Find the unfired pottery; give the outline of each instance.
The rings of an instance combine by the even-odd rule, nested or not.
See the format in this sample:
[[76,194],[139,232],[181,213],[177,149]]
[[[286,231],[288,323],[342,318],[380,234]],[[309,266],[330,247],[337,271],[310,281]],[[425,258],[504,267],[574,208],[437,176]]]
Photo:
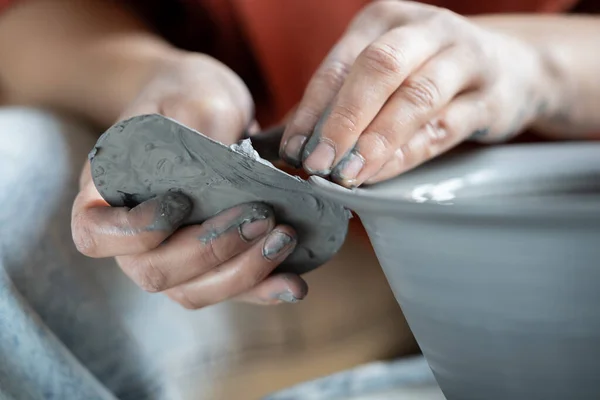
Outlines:
[[436,378],[448,400],[598,400],[600,394],[600,143],[561,143],[505,146],[465,151],[444,157],[391,181],[363,189],[348,190],[319,178],[310,178],[317,191],[357,212],[365,226],[381,264],[410,325]]
[[313,187],[302,179],[286,174],[261,158],[253,149],[249,140],[228,147],[172,120],[159,115],[146,115],[132,118],[117,124],[103,134],[90,154],[93,181],[101,195],[110,205],[132,207],[158,195],[173,191],[187,195],[193,201],[193,211],[184,224],[195,224],[200,223],[222,211],[237,205],[250,202],[265,202],[273,208],[277,222],[294,226],[298,236],[298,243],[294,251],[278,268],[279,272],[305,273],[325,263],[336,253],[344,242],[348,227],[349,212],[340,205],[315,195]]

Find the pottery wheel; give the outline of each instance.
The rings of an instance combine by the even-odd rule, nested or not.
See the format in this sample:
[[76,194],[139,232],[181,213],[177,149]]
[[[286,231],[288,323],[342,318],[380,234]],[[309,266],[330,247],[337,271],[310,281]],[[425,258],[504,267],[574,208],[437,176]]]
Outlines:
[[133,118],[116,124],[100,137],[90,156],[93,180],[102,197],[112,206],[122,206],[133,207],[160,194],[172,191],[186,194],[193,201],[193,211],[184,224],[199,224],[222,211],[240,204],[250,202],[264,202],[273,208],[277,222],[293,226],[298,234],[298,243],[295,250],[276,271],[283,272],[305,273],[325,263],[337,252],[344,242],[348,227],[349,212],[341,206],[320,197],[306,181],[283,172],[261,159],[251,146],[248,140],[236,145],[228,147],[174,121],[158,115],[147,115]]

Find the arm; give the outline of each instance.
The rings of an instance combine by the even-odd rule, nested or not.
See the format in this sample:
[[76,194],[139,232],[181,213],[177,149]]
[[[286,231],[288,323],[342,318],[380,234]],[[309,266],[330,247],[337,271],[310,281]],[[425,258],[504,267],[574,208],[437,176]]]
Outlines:
[[68,1],[44,0],[28,0],[17,3],[0,16],[0,104],[36,105],[62,109],[79,114],[102,126],[107,126],[113,123],[156,71],[170,61],[177,51],[147,28],[135,15],[124,7],[121,2],[89,0]]
[[524,15],[506,16],[492,16],[474,17],[474,21],[484,27],[515,36],[532,44],[539,50],[546,73],[550,80],[547,84],[553,88],[555,100],[550,103],[557,105],[550,109],[543,110],[533,124],[533,128],[546,135],[561,139],[600,138],[600,17],[594,16],[528,16]]

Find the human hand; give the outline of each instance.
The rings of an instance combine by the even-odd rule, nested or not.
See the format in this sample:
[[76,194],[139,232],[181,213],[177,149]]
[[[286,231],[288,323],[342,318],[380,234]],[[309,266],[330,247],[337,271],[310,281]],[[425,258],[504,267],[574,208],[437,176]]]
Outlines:
[[344,186],[352,187],[388,179],[406,171],[436,156],[468,138],[484,142],[502,141],[518,133],[554,102],[551,98],[550,79],[542,70],[540,53],[532,46],[517,39],[488,30],[463,17],[444,9],[407,1],[377,1],[366,7],[353,21],[345,34],[332,50],[309,83],[295,116],[287,126],[280,151],[283,159],[297,167],[303,166],[307,173],[330,177]]
[[[306,284],[297,274],[270,274],[294,249],[296,242],[295,232],[290,226],[276,225],[273,212],[269,207],[259,203],[244,204],[225,211],[199,225],[179,227],[191,211],[192,204],[188,198],[178,193],[170,193],[158,196],[131,209],[111,207],[102,199],[92,180],[89,161],[81,174],[81,189],[74,203],[72,217],[73,239],[80,252],[91,257],[115,257],[122,270],[140,287],[150,292],[163,292],[186,308],[196,309],[232,298],[263,304],[275,304],[284,301],[293,302],[303,298],[308,290]],[[137,115],[158,113],[174,119],[226,144],[235,143],[253,122],[253,102],[245,85],[231,70],[215,60],[203,55],[181,55],[162,67],[147,84],[120,119],[124,119]]]

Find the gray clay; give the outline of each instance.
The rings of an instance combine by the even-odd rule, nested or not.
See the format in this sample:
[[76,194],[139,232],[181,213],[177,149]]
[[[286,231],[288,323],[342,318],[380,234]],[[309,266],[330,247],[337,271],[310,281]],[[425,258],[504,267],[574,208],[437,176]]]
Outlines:
[[340,205],[316,195],[312,186],[303,180],[285,173],[259,157],[248,140],[230,147],[217,142],[170,119],[157,115],[138,116],[119,123],[103,134],[90,154],[93,180],[99,192],[111,206],[125,206],[132,207],[155,196],[169,192],[179,192],[188,196],[193,202],[193,211],[184,224],[195,224],[200,223],[224,210],[243,203],[254,202],[264,202],[273,208],[278,223],[288,224],[296,229],[298,236],[298,243],[295,250],[278,269],[279,272],[305,273],[325,263],[336,253],[344,242],[348,227],[349,212]]
[[318,192],[356,211],[364,224],[388,280],[415,336],[447,400],[600,400],[600,190],[600,143],[559,143],[554,144],[519,145],[477,149],[445,157],[388,182],[363,189],[348,190],[319,178],[310,178]]

